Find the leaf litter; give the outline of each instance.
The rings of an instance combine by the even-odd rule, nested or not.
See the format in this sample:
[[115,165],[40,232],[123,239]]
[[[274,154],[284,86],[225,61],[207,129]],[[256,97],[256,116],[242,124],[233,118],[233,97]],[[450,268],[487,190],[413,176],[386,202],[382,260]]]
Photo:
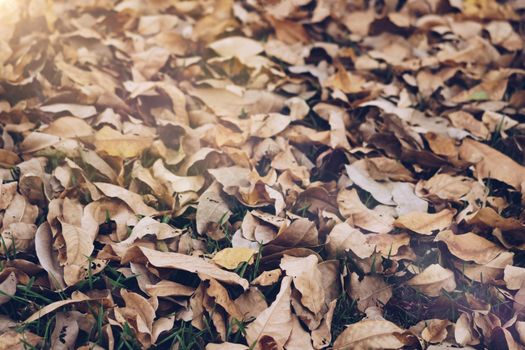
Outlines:
[[525,108],[523,50],[525,4],[521,1],[467,0],[352,1],[338,0],[213,0],[155,1],[119,0],[82,1],[0,0],[0,256],[0,349],[283,349],[378,349],[525,348],[525,214],[523,210],[525,181]]

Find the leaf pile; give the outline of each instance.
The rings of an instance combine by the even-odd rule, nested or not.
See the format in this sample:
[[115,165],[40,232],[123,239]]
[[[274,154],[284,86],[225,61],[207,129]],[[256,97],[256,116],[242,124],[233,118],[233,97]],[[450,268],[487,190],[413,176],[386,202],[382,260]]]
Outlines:
[[0,5],[0,221],[0,349],[46,348],[59,349],[255,349],[259,350],[366,349],[525,348],[525,167],[525,78],[523,45],[525,2],[517,0],[427,0],[357,1],[335,0],[174,0],[170,1],[142,0],[1,0]]

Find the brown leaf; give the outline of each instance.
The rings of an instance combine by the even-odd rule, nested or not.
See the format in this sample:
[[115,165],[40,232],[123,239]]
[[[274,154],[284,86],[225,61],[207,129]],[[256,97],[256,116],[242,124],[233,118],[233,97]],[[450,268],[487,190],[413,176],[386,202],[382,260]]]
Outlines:
[[138,194],[127,190],[119,186],[107,183],[97,182],[93,184],[105,195],[112,198],[116,198],[121,200],[127,204],[135,213],[147,216],[151,216],[156,214],[158,212],[156,210],[146,205],[143,201],[142,197]]
[[315,255],[311,255],[303,258],[284,255],[280,264],[280,268],[289,276],[293,277],[293,282],[294,286],[301,294],[301,303],[312,312],[315,314],[325,312],[327,307],[325,303],[325,294],[322,285],[322,278],[321,273],[317,265],[319,261]]
[[274,302],[255,319],[246,329],[246,337],[248,344],[255,344],[255,349],[263,350],[273,346],[279,348],[283,348],[290,336],[293,326],[293,321],[290,303],[290,298],[292,278],[287,276],[282,279],[280,290]]
[[424,294],[432,297],[436,297],[440,295],[442,289],[448,292],[452,291],[456,288],[456,284],[453,272],[444,268],[438,264],[432,264],[407,282],[407,284],[417,289]]
[[8,330],[7,332],[3,332],[0,336],[0,350],[23,350],[27,346],[31,346],[36,347],[42,343],[43,339],[39,336],[29,331],[19,332],[12,330]]
[[394,221],[394,226],[411,230],[412,231],[424,235],[430,235],[437,231],[441,231],[449,227],[452,223],[452,221],[456,210],[445,209],[437,213],[427,213],[415,212],[403,215]]
[[105,153],[109,155],[124,158],[131,158],[139,156],[144,150],[150,146],[153,140],[149,137],[134,135],[124,135],[110,127],[105,126],[95,134],[95,139],[94,141],[97,151]]
[[9,301],[11,297],[15,295],[17,288],[17,280],[16,276],[14,272],[10,272],[5,278],[1,283],[0,281],[0,305],[5,303]]
[[504,249],[484,238],[473,233],[469,233],[458,235],[449,230],[440,232],[436,237],[434,241],[440,241],[445,243],[452,254],[461,259],[467,261],[473,261],[479,264],[486,264],[491,261],[504,251]]
[[220,192],[220,188],[217,182],[215,182],[207,188],[199,198],[199,202],[197,206],[196,223],[197,232],[201,234],[207,233],[209,226],[214,224],[218,226],[223,222],[226,222],[231,214],[231,212],[227,204],[222,197]]
[[356,273],[352,273],[350,276],[349,293],[352,299],[357,301],[357,306],[360,311],[363,312],[368,308],[374,306],[382,307],[384,305],[389,301],[392,296],[392,287],[388,284],[380,276],[364,276],[361,281]]
[[470,139],[465,139],[462,144],[459,150],[460,157],[469,162],[475,164],[475,174],[478,179],[492,178],[504,182],[520,191],[521,185],[525,180],[525,167],[520,165],[510,158],[489,146]]
[[360,200],[356,190],[352,189],[353,190],[344,190],[340,191],[337,197],[337,202],[339,206],[339,209],[342,215],[350,219],[352,224],[359,227],[373,232],[384,233],[392,231],[394,219],[387,214],[383,214],[374,210],[368,209]]
[[359,322],[349,325],[338,337],[335,341],[333,347],[334,350],[353,349],[359,350],[372,349],[397,349],[403,347],[405,344],[397,337],[402,334],[404,331],[393,323],[385,320],[361,320]]
[[126,253],[123,259],[123,264],[130,261],[137,262],[148,262],[156,267],[176,269],[190,272],[198,274],[203,278],[213,278],[222,282],[239,285],[246,289],[249,285],[248,281],[238,276],[236,273],[225,271],[199,257],[186,255],[178,253],[167,252],[163,252],[143,247],[131,247]]

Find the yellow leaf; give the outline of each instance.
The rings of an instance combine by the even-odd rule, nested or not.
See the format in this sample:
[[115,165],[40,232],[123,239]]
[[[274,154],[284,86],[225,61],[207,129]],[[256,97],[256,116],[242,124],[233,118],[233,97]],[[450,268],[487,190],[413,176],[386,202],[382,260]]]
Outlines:
[[233,269],[237,268],[240,263],[247,262],[250,264],[253,262],[253,256],[256,252],[252,249],[244,247],[236,247],[234,248],[227,248],[220,251],[214,256],[212,260],[218,265],[227,269],[233,270]]
[[124,135],[110,127],[105,126],[95,134],[95,146],[98,152],[104,152],[109,155],[124,158],[133,158],[139,156],[143,150],[149,147],[152,143],[153,139],[145,136],[131,135]]

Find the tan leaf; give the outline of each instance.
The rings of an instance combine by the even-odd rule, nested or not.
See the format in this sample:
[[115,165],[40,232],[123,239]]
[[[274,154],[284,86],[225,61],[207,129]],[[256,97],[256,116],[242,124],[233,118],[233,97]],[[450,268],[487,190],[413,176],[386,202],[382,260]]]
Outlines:
[[380,308],[388,302],[392,296],[392,287],[384,281],[382,277],[378,276],[364,276],[361,281],[356,273],[352,273],[350,276],[350,280],[349,293],[352,299],[357,301],[357,306],[360,311],[363,312],[368,308],[372,306],[378,306]]
[[273,269],[275,270],[264,271],[255,279],[252,282],[253,285],[257,285],[265,287],[266,286],[270,286],[274,284],[278,281],[281,276],[282,272],[280,269]]
[[405,331],[393,323],[385,320],[363,320],[350,325],[339,335],[335,341],[332,350],[339,350],[353,349],[357,350],[386,349],[397,349],[403,347],[405,344],[395,335],[400,335]]
[[240,58],[241,62],[260,53],[264,50],[263,46],[257,41],[245,37],[233,36],[218,40],[210,44],[208,46],[220,55],[224,57],[235,57]]
[[482,283],[493,283],[495,280],[500,278],[504,270],[507,265],[511,265],[513,261],[514,253],[506,251],[500,254],[495,258],[489,262],[483,265],[477,265],[479,264],[461,262],[455,263],[456,268],[460,269],[465,276],[474,281]]
[[469,131],[473,135],[482,139],[486,139],[490,136],[490,132],[483,123],[474,118],[471,114],[464,111],[459,111],[448,114],[448,117],[456,128],[460,128]]
[[250,348],[245,345],[232,343],[228,342],[218,344],[212,343],[208,343],[206,346],[205,350],[247,350]]
[[269,113],[265,114],[258,114],[251,116],[250,135],[262,138],[266,138],[274,136],[278,134],[284,130],[292,120],[290,117],[279,113]]
[[442,135],[431,132],[426,132],[425,137],[433,153],[451,159],[455,159],[458,155],[458,149],[453,139]]
[[417,289],[424,294],[433,297],[441,296],[441,290],[443,289],[448,292],[452,291],[456,288],[456,284],[453,272],[444,268],[438,264],[432,264],[426,268],[420,273],[408,281],[407,284]]
[[441,231],[449,227],[452,223],[455,212],[455,210],[445,209],[437,213],[427,213],[415,212],[403,215],[394,221],[394,226],[407,229],[420,234],[426,235],[430,235],[437,231]]
[[506,218],[501,216],[493,209],[489,207],[485,207],[478,210],[473,217],[467,222],[472,225],[480,226],[483,228],[488,227],[497,228],[503,231],[508,231],[520,233],[521,232],[525,232],[525,225],[518,220],[514,218]]
[[95,298],[91,298],[82,293],[75,291],[72,295],[70,299],[57,301],[47,305],[43,307],[28,318],[23,323],[30,323],[37,320],[55,310],[63,306],[73,304],[80,303],[91,300],[103,299],[106,298],[102,296]]
[[16,276],[14,272],[10,272],[7,276],[0,284],[0,305],[5,303],[9,301],[11,297],[15,295],[17,288],[17,281],[18,283]]
[[371,177],[376,180],[410,181],[413,180],[411,172],[402,165],[399,161],[392,159],[384,157],[375,157],[373,158],[365,158],[366,163],[368,172]]
[[433,319],[431,320],[427,320],[423,321],[426,327],[422,330],[421,336],[424,340],[430,343],[440,343],[444,341],[447,337],[448,333],[447,328],[452,324],[449,320],[437,319]]
[[290,303],[292,277],[287,276],[282,279],[280,290],[273,303],[256,318],[246,329],[246,339],[250,346],[255,345],[254,349],[262,350],[266,349],[270,346],[279,348],[283,348],[290,336],[293,326],[293,321]]
[[95,182],[94,185],[105,195],[112,198],[116,198],[121,200],[127,204],[135,213],[147,216],[151,216],[156,214],[158,212],[156,210],[146,205],[140,195],[136,193],[127,190],[122,187],[107,183],[99,182]]
[[52,113],[58,113],[66,111],[77,117],[84,119],[92,116],[96,114],[96,108],[93,106],[84,105],[76,104],[58,103],[56,104],[47,105],[39,107],[41,111]]
[[460,157],[469,162],[475,164],[475,174],[478,179],[492,178],[504,182],[520,191],[521,185],[525,180],[525,167],[520,165],[510,158],[489,146],[470,139],[465,139],[460,148]]
[[251,287],[238,297],[234,302],[240,312],[242,316],[242,320],[247,320],[253,317],[254,319],[258,317],[264,310],[268,308],[268,305],[264,296],[258,289],[257,287]]
[[525,282],[525,268],[509,265],[507,265],[504,270],[504,280],[508,289],[513,290],[519,290],[523,286],[523,282]]
[[264,113],[279,112],[284,105],[284,99],[272,93],[259,90],[248,90],[240,96],[225,89],[205,88],[195,88],[187,93],[198,98],[202,101],[219,116],[225,116],[233,118],[238,118],[244,112],[250,114],[257,114]]
[[153,236],[158,240],[164,240],[176,237],[182,234],[182,230],[174,228],[167,224],[157,221],[150,217],[146,216],[139,221],[133,228],[129,236],[126,240],[122,241],[117,244],[124,246],[128,246],[137,240],[149,235]]
[[473,187],[473,180],[464,176],[452,176],[448,174],[437,174],[432,177],[428,181],[422,180],[417,184],[416,190],[421,193],[422,196],[435,200],[449,200],[457,202],[461,200]]
[[386,214],[384,215],[374,210],[368,209],[360,200],[356,190],[352,189],[353,190],[343,190],[338,193],[337,202],[339,206],[339,210],[343,216],[351,219],[352,224],[359,227],[373,232],[382,233],[387,233],[391,231],[393,227],[392,225],[394,221],[393,217],[389,216]]
[[17,191],[17,183],[15,182],[12,182],[8,183],[4,183],[0,184],[0,210],[5,210],[10,204],[14,198]]
[[65,241],[67,252],[67,259],[66,264],[71,265],[78,265],[83,266],[88,260],[94,248],[93,239],[80,228],[61,221],[61,223],[63,236]]
[[63,269],[60,265],[56,255],[53,249],[53,239],[50,227],[48,223],[44,222],[37,229],[35,237],[35,248],[39,263],[48,272],[49,280],[54,289],[61,289],[66,287],[63,274],[64,274]]
[[321,349],[326,347],[330,344],[332,337],[331,328],[332,330],[332,323],[333,317],[337,303],[337,298],[330,303],[327,312],[324,317],[320,326],[316,329],[311,332],[312,340],[313,345],[315,349]]
[[218,225],[222,222],[226,222],[231,214],[231,212],[227,204],[222,197],[220,193],[220,188],[217,182],[215,182],[206,189],[199,198],[199,202],[197,206],[196,219],[196,224],[197,232],[201,234],[205,234],[210,224],[214,224]]
[[163,280],[155,284],[146,284],[145,289],[146,293],[151,296],[163,297],[168,296],[191,296],[195,292],[194,288],[172,281],[167,280]]
[[89,137],[93,135],[93,131],[91,127],[87,122],[82,119],[77,118],[73,117],[63,117],[55,120],[49,126],[42,130],[42,132],[53,135],[63,138],[85,138]]
[[127,309],[129,309],[133,314],[136,321],[136,330],[141,333],[146,333],[151,335],[153,328],[153,322],[155,318],[155,311],[151,304],[149,303],[147,299],[136,293],[130,292],[124,289],[121,289],[121,295],[124,300]]
[[243,320],[243,316],[237,305],[230,297],[227,290],[219,283],[213,279],[209,279],[209,288],[207,288],[206,293],[209,297],[214,298],[215,303],[219,305],[232,317],[240,321]]
[[169,190],[169,194],[179,193],[183,192],[192,191],[197,192],[203,187],[205,179],[201,176],[178,176],[173,173],[164,167],[163,163],[161,159],[159,159],[152,165],[153,176],[157,179]]
[[285,350],[313,350],[311,338],[310,333],[304,330],[297,316],[292,315],[292,330],[290,336],[287,341],[285,345]]
[[480,264],[485,264],[491,261],[505,250],[488,240],[473,233],[469,233],[458,235],[449,230],[440,232],[436,237],[434,241],[441,241],[445,243],[451,253],[462,260],[471,261]]
[[0,235],[1,239],[0,254],[6,255],[10,252],[31,251],[34,246],[34,240],[37,228],[35,224],[29,224],[21,222],[10,223],[7,227],[4,227]]
[[373,180],[368,172],[367,167],[365,160],[361,160],[345,166],[349,177],[356,185],[370,193],[379,203],[390,205],[395,204],[392,198],[391,188],[388,183],[381,183]]
[[55,317],[55,326],[51,335],[51,349],[56,350],[64,350],[74,348],[79,332],[78,316],[71,312],[58,312]]
[[374,252],[375,246],[367,242],[366,235],[351,226],[346,222],[335,225],[327,237],[326,248],[331,258],[344,255],[343,254],[346,250],[350,250],[358,257],[362,259],[370,257]]
[[165,268],[177,269],[199,274],[202,278],[213,278],[219,281],[231,284],[236,284],[241,286],[246,290],[249,285],[248,281],[238,276],[236,273],[225,271],[199,257],[186,255],[178,253],[167,252],[163,252],[143,247],[131,247],[126,253],[122,263],[130,261],[143,263],[148,262],[156,267]]
[[317,265],[318,263],[318,259],[314,254],[303,258],[284,255],[280,264],[280,268],[289,276],[293,277],[293,282],[294,286],[301,294],[301,303],[312,312],[315,314],[326,312],[325,297],[324,289],[322,285],[322,275]]
[[30,332],[31,331],[18,332],[15,330],[9,330],[0,334],[0,350],[24,350],[27,346],[31,346],[36,348],[42,343],[43,339],[39,336]]
[[479,344],[479,336],[477,332],[473,327],[472,321],[472,317],[466,313],[462,313],[456,322],[454,333],[454,337],[457,343],[462,346],[469,345],[475,345]]

